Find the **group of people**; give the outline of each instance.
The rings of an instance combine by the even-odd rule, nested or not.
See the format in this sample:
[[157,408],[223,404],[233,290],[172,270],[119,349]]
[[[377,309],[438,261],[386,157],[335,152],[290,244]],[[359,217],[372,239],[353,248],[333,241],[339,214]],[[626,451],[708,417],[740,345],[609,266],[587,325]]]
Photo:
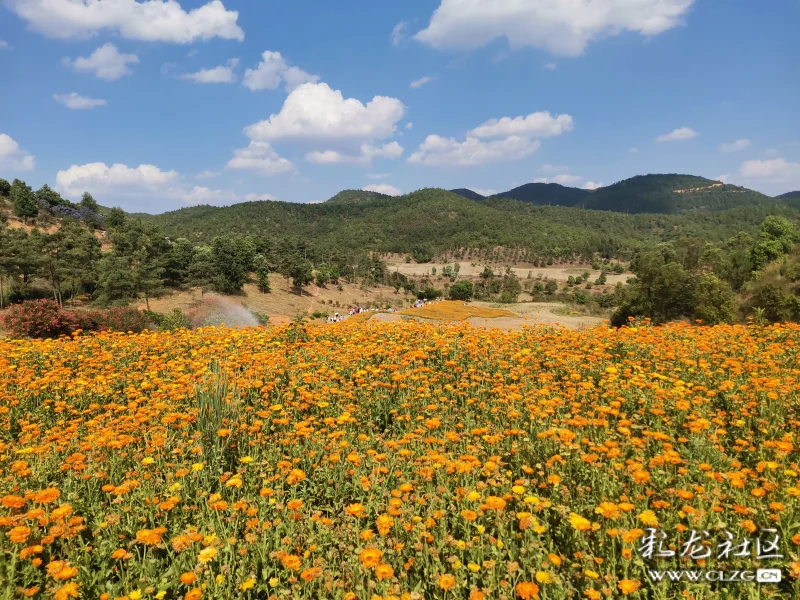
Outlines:
[[343,321],[348,316],[352,316],[367,312],[373,312],[381,310],[384,310],[391,313],[398,311],[400,309],[393,307],[386,309],[357,307],[350,308],[347,315],[335,312],[333,316],[329,315],[325,318],[327,323],[335,323]]

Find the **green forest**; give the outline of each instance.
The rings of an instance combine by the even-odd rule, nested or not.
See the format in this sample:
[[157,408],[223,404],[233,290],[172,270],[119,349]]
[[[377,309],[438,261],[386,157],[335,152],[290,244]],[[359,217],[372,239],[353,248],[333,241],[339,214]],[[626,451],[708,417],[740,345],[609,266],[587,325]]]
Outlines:
[[[633,178],[586,194],[580,206],[560,206],[499,196],[474,199],[433,187],[398,197],[346,189],[322,204],[304,204],[270,201],[248,202],[225,207],[197,206],[156,215],[128,214],[118,208],[105,208],[86,192],[79,204],[70,202],[46,185],[35,191],[22,181],[0,181],[0,305],[36,298],[51,297],[60,304],[80,298],[98,306],[112,306],[155,297],[180,289],[197,288],[235,295],[249,280],[269,294],[269,273],[281,273],[298,291],[312,282],[322,287],[343,280],[387,285],[433,296],[447,291],[433,289],[431,281],[414,282],[397,273],[390,273],[379,257],[383,252],[405,255],[407,261],[494,260],[538,266],[557,264],[590,264],[609,273],[614,263],[626,263],[635,277],[612,292],[594,293],[585,277],[557,290],[550,283],[525,286],[533,299],[552,297],[613,309],[616,324],[630,317],[648,317],[658,322],[687,317],[713,323],[753,318],[771,321],[800,320],[800,253],[797,248],[799,209],[795,198],[775,198],[697,177],[674,175],[652,175]],[[451,271],[446,277],[450,297],[517,301],[523,288],[512,273],[491,273],[468,285]],[[645,206],[661,208],[651,213],[633,210]],[[9,227],[12,218],[25,227]]]

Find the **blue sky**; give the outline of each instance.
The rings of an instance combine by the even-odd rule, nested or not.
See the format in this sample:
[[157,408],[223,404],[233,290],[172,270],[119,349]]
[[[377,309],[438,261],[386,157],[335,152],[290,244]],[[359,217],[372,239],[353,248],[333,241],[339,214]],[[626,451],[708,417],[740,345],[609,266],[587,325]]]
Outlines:
[[148,0],[4,0],[0,18],[0,178],[22,178],[36,188],[47,182],[72,200],[88,189],[102,204],[155,213],[196,204],[220,204],[268,198],[299,202],[323,201],[342,189],[372,188],[393,193],[436,187],[502,191],[530,181],[554,181],[578,187],[606,185],[640,173],[677,172],[719,178],[773,195],[800,188],[800,42],[796,34],[800,13],[798,0],[608,0],[407,0],[403,2],[324,2],[316,0]]

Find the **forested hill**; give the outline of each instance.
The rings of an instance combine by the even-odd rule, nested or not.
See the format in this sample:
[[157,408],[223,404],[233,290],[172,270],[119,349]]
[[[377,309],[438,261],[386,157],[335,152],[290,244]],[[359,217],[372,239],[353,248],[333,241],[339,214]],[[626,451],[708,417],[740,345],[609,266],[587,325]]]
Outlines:
[[775,199],[749,189],[690,175],[647,175],[634,177],[606,187],[600,188],[589,194],[581,204],[584,208],[634,213],[660,213],[665,214],[699,210],[712,211],[726,210],[740,206],[765,205],[776,205]]
[[782,214],[796,218],[798,211],[772,200],[772,206],[763,205],[716,212],[704,211],[676,215],[632,214],[554,206],[542,206],[501,198],[473,201],[442,189],[429,188],[399,197],[376,195],[358,196],[358,201],[309,204],[270,201],[248,202],[225,207],[196,206],[158,215],[142,215],[145,219],[160,225],[171,238],[185,237],[193,241],[208,242],[216,236],[244,234],[277,238],[301,238],[322,246],[354,250],[371,250],[408,253],[420,247],[434,253],[461,248],[486,249],[498,246],[526,248],[538,254],[556,256],[596,252],[613,253],[692,235],[711,241],[727,239],[741,230],[753,233],[768,214]]
[[800,191],[792,191],[786,193],[779,196],[777,196],[777,198],[784,199],[800,199]]
[[569,187],[554,183],[529,183],[496,195],[491,198],[507,198],[537,205],[575,206],[582,202],[591,192],[578,188]]
[[530,183],[496,195],[492,198],[509,198],[536,205],[554,205],[630,213],[669,214],[700,210],[711,211],[726,210],[740,206],[755,205],[775,205],[775,200],[759,192],[692,175],[666,174],[652,174],[633,177],[593,191],[569,187],[553,183]]
[[388,195],[372,191],[356,190],[343,190],[325,202],[329,204],[346,204],[385,198],[391,198]]

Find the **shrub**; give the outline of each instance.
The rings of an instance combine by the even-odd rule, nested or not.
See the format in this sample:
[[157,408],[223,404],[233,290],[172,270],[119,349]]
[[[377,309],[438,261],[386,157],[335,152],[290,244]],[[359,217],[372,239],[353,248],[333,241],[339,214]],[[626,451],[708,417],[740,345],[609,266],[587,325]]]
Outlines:
[[69,334],[79,328],[79,321],[75,314],[62,309],[56,301],[51,299],[43,299],[23,302],[24,303],[12,305],[2,317],[3,325],[13,337],[51,338]]
[[472,298],[474,291],[473,284],[466,280],[461,280],[449,287],[449,298],[453,300],[467,300]]

